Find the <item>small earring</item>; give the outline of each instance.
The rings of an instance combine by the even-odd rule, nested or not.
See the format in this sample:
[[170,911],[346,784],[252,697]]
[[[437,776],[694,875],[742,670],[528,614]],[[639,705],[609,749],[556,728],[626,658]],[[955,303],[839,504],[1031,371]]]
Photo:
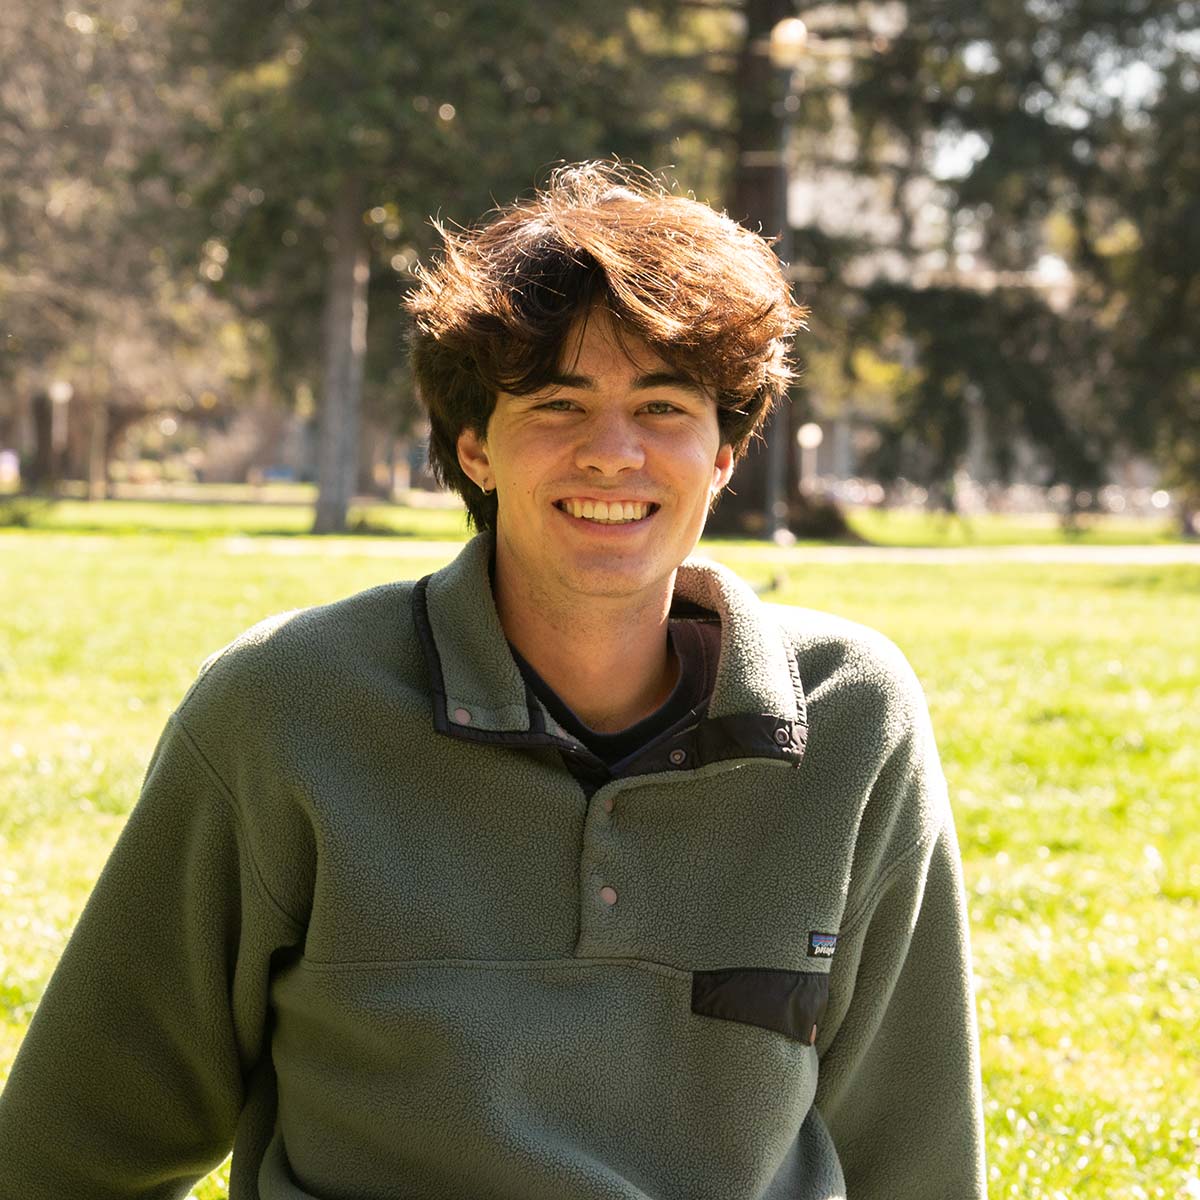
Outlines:
[[480,483],[479,486],[481,491],[485,496],[490,494],[492,489],[485,483]]

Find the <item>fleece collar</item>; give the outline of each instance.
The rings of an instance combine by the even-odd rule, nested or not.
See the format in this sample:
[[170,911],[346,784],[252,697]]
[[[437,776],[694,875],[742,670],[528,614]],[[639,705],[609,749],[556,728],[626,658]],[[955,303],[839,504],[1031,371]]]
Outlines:
[[[489,574],[493,537],[487,532],[473,538],[448,566],[418,582],[414,592],[414,615],[430,671],[437,731],[468,740],[516,745],[551,745],[578,753],[580,744],[555,721],[528,688],[511,654],[494,603]],[[730,570],[707,560],[689,559],[678,569],[672,614],[693,615],[698,608],[718,616],[721,626],[721,650],[714,689],[705,716],[661,751],[673,766],[693,766],[736,757],[766,757],[799,764],[807,730],[804,694],[796,665],[779,627],[754,592]]]

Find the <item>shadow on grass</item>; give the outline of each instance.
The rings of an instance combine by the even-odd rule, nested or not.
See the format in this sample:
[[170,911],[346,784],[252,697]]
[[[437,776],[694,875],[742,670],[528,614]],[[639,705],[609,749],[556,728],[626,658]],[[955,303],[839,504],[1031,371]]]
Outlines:
[[[1112,576],[1105,582],[1105,586],[1116,589],[1187,595],[1200,595],[1200,566],[1182,564],[1165,569],[1145,570],[1133,573],[1128,572]],[[1196,624],[1200,628],[1200,619]]]
[[52,509],[54,502],[53,498],[24,494],[17,494],[0,497],[0,528],[36,528],[41,517]]

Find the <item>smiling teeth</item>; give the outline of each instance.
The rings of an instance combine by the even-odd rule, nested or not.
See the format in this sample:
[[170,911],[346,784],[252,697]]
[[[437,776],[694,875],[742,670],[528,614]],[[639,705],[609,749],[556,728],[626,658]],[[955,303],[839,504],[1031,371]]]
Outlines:
[[576,499],[561,501],[562,509],[574,517],[605,523],[624,523],[643,519],[650,512],[651,504],[647,502],[608,502]]

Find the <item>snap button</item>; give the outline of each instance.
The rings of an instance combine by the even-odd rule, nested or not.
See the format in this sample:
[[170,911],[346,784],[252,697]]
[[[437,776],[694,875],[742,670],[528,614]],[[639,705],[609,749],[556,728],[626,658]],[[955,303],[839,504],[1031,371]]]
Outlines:
[[790,735],[787,729],[780,727],[775,730],[774,735],[774,740],[780,745],[786,745],[790,740]]
[[613,811],[614,803],[612,797],[605,797],[602,803],[605,811],[610,813]]
[[604,903],[610,906],[614,905],[617,901],[617,895],[616,890],[609,886],[605,886],[600,889],[600,896]]
[[471,713],[463,707],[459,707],[454,710],[453,717],[455,723],[462,725],[469,725],[471,721]]
[[683,765],[687,759],[687,751],[677,748],[670,752],[668,758],[672,765],[677,766]]

